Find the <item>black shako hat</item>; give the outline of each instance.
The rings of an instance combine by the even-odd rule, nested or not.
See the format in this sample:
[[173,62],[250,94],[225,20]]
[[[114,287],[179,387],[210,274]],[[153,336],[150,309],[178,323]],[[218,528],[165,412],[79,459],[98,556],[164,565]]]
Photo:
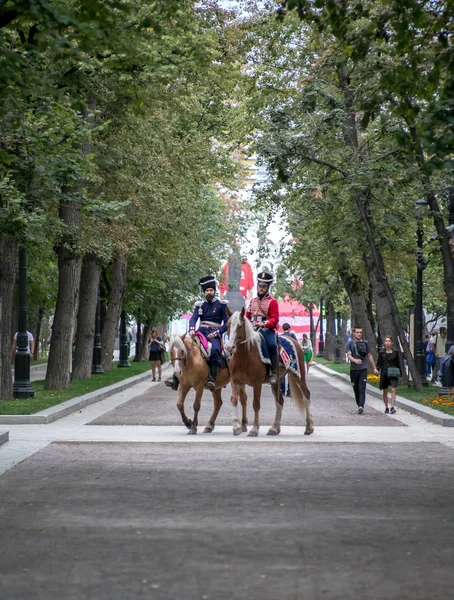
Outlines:
[[266,272],[262,271],[264,272],[259,272],[257,275],[257,282],[258,284],[262,284],[271,285],[274,279],[274,277],[272,273]]
[[206,276],[201,278],[199,282],[199,284],[201,287],[204,292],[207,288],[212,288],[216,291],[216,280],[214,275],[208,275]]

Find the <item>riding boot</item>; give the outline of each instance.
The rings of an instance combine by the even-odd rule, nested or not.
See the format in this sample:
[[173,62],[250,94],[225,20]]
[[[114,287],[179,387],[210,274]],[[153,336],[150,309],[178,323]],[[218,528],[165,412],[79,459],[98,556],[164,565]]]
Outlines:
[[271,362],[270,374],[269,379],[269,383],[274,386],[277,382],[278,378],[278,367],[279,369],[278,357],[277,353],[270,356]]
[[179,380],[174,373],[173,376],[169,378],[164,381],[164,384],[169,387],[173,390],[177,391],[179,384]]
[[210,376],[209,377],[205,383],[205,387],[213,392],[216,388],[216,382],[218,370],[218,365],[209,365],[210,372]]

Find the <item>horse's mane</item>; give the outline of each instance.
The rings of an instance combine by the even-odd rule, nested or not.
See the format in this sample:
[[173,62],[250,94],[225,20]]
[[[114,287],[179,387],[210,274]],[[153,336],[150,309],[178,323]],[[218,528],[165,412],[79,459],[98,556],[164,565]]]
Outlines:
[[247,346],[249,350],[252,345],[260,346],[261,341],[261,337],[259,333],[255,331],[251,322],[245,317],[242,318],[240,310],[233,313],[230,319],[230,338],[233,342],[235,340],[236,332],[238,327],[242,325],[239,323],[243,320],[245,332],[245,338],[244,342]]
[[178,336],[172,335],[170,341],[170,345],[169,349],[172,349],[174,346],[183,352],[185,356],[187,355],[188,351],[183,341],[182,337]]

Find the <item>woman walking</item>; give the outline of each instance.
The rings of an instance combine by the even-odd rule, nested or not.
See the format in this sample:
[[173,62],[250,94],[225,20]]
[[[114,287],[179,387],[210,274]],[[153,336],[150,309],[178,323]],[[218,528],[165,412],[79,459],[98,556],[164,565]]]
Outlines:
[[304,333],[303,336],[301,343],[303,352],[304,354],[304,359],[306,366],[307,373],[309,373],[310,363],[312,359],[313,354],[312,351],[312,344],[306,333]]
[[[383,394],[383,401],[385,405],[385,414],[396,414],[395,404],[396,390],[398,383],[398,378],[401,376],[402,370],[400,359],[399,352],[393,348],[393,341],[391,337],[387,336],[384,341],[384,350],[379,353],[377,364],[377,368],[380,373],[380,380],[379,387]],[[391,385],[391,409],[389,409],[388,402],[388,390]]]
[[158,377],[157,381],[161,381],[162,371],[162,352],[165,348],[162,338],[158,336],[158,332],[156,328],[153,328],[151,332],[151,337],[149,343],[149,360],[151,361],[152,377],[152,382],[156,381],[156,368],[158,372]]

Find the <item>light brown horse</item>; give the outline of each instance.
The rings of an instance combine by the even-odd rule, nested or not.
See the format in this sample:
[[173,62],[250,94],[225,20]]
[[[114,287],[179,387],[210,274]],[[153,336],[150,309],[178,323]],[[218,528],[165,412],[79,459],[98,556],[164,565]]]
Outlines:
[[[231,377],[232,392],[231,401],[233,408],[233,435],[241,435],[241,429],[238,416],[238,399],[247,384],[253,387],[253,401],[254,423],[248,436],[257,437],[260,425],[259,418],[262,385],[267,381],[267,369],[261,359],[259,350],[262,337],[255,331],[251,323],[245,316],[244,307],[241,312],[234,312],[229,322],[229,336],[230,344],[234,349],[229,366]],[[290,340],[295,348],[301,377],[281,366],[279,374],[281,379],[288,371],[291,396],[298,406],[301,412],[306,418],[305,436],[314,432],[313,422],[310,410],[310,393],[305,382],[305,372],[304,355],[298,343],[294,343]],[[267,435],[279,435],[284,400],[280,388],[279,379],[277,384],[272,387],[276,408],[275,420]]]
[[[170,360],[174,368],[174,372],[180,383],[178,390],[178,398],[177,407],[180,412],[184,425],[189,429],[188,434],[193,435],[197,434],[198,420],[198,415],[204,390],[204,385],[209,375],[209,368],[206,360],[202,355],[198,340],[185,334],[181,336],[172,336],[169,350]],[[214,405],[214,410],[203,433],[210,433],[214,430],[216,419],[222,405],[221,390],[230,382],[230,373],[228,368],[219,368],[215,391],[212,392]],[[189,419],[185,413],[184,406],[185,398],[192,387],[195,391],[195,398],[193,406],[194,412],[193,420]],[[242,431],[247,431],[247,398],[244,391],[240,396],[240,401],[243,407]]]

